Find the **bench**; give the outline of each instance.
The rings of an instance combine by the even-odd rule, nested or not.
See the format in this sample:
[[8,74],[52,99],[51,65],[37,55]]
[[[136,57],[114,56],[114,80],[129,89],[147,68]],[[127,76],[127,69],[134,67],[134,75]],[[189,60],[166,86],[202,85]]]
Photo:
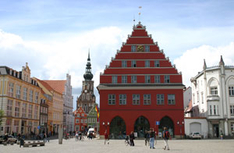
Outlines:
[[24,143],[24,145],[22,146],[27,147],[34,147],[41,146],[45,146],[45,143],[42,141],[36,141],[38,142],[33,141],[31,144],[30,140],[28,143]]
[[5,147],[8,143],[9,144],[14,145],[14,142],[9,142],[3,141],[5,142],[2,142]]

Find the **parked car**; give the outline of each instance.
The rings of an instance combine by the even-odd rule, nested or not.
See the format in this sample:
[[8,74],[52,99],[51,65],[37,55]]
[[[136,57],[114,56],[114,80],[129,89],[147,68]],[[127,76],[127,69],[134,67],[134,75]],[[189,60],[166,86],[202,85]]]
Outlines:
[[193,132],[195,133],[191,133],[190,136],[191,139],[201,139],[202,137],[202,135],[198,132]]

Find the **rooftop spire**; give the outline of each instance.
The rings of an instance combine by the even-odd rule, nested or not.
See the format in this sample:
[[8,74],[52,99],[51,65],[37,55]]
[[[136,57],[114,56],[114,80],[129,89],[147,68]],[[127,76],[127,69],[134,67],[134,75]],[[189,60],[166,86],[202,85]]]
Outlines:
[[221,54],[221,58],[219,64],[220,66],[225,64],[224,63],[222,56]]
[[92,72],[91,74],[91,69],[90,56],[90,52],[89,50],[88,57],[86,67],[86,71],[84,75],[83,76],[85,80],[86,81],[88,81],[92,80],[93,76]]
[[205,70],[207,67],[205,59],[204,60],[203,70]]

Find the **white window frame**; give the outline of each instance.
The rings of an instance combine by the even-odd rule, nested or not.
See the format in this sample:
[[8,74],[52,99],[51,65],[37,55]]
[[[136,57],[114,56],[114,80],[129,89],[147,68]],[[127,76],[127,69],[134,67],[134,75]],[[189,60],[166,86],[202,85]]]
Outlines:
[[117,84],[118,78],[117,76],[112,76],[112,83]]
[[16,98],[19,99],[21,98],[21,87],[22,86],[18,85],[16,87]]
[[30,89],[29,92],[29,101],[32,102],[33,102],[33,90]]
[[229,96],[234,96],[234,86],[229,86]]
[[125,61],[122,61],[122,67],[127,67],[127,61],[123,60]]
[[145,83],[151,83],[151,76],[149,75],[145,75]]
[[127,76],[122,76],[121,79],[122,84],[123,83],[127,83]]
[[157,105],[164,105],[164,94],[157,94]]
[[150,67],[150,60],[146,60],[145,63],[145,67]]
[[114,94],[108,94],[108,105],[115,105],[116,103],[116,95]]
[[131,83],[137,83],[137,77],[138,76],[135,75],[131,76]]
[[132,97],[132,104],[135,105],[140,105],[140,94],[133,94]]
[[132,60],[131,63],[131,67],[137,67],[137,64],[135,60]]
[[127,95],[125,94],[120,94],[119,97],[119,105],[126,105],[127,103]]
[[23,100],[26,100],[27,102],[27,91],[28,89],[27,88],[23,88]]
[[154,67],[160,67],[160,63],[159,60],[155,60],[154,63]]
[[20,105],[21,103],[17,101],[15,103],[15,117],[20,117]]
[[164,83],[170,83],[170,75],[165,75],[164,78]]
[[136,47],[137,49],[136,45],[132,45],[131,48],[131,52],[136,52]]
[[175,94],[168,94],[168,105],[175,105],[176,103],[175,98]]
[[145,52],[150,52],[150,46],[149,45],[145,45]]
[[218,95],[218,87],[217,86],[213,86],[211,87],[210,88],[210,94],[213,95]]
[[144,94],[143,97],[143,105],[151,105],[151,94]]
[[155,75],[154,78],[154,82],[156,83],[160,83],[160,75]]

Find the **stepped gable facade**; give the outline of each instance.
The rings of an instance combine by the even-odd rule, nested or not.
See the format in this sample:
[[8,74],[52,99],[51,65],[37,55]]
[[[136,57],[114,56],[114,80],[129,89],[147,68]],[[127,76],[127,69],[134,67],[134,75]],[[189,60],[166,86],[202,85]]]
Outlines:
[[100,75],[100,83],[97,88],[100,95],[100,135],[104,135],[106,129],[112,138],[121,138],[125,135],[129,135],[131,131],[134,131],[138,137],[143,137],[146,130],[153,128],[158,132],[162,132],[164,126],[168,127],[171,135],[177,137],[184,135],[184,118],[183,93],[182,74],[177,71],[175,65],[172,65],[169,59],[159,47],[157,43],[153,41],[152,36],[147,34],[146,27],[139,22],[138,24],[133,26],[133,30],[132,34],[128,36],[126,43],[123,43],[121,49],[117,51],[115,57],[111,59],[110,63]]

